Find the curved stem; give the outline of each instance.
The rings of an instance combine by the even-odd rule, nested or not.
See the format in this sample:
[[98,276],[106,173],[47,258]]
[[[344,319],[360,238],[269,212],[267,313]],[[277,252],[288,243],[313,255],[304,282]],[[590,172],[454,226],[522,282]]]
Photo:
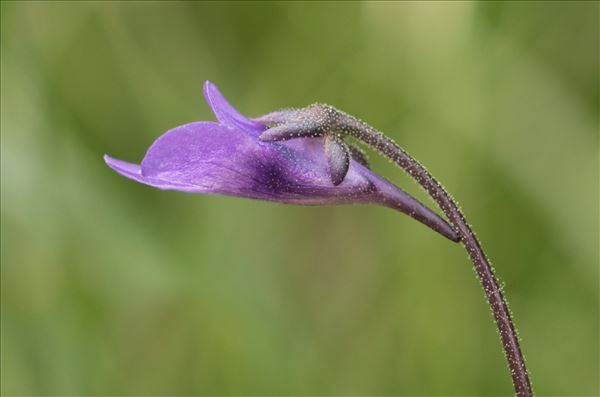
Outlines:
[[496,323],[511,373],[513,383],[517,396],[533,396],[533,392],[515,328],[513,324],[507,302],[502,292],[491,265],[480,244],[457,204],[450,195],[436,179],[415,159],[393,141],[371,127],[360,122],[360,126],[354,125],[350,134],[377,150],[397,164],[425,189],[445,214],[451,223],[456,229],[473,265],[484,290]]

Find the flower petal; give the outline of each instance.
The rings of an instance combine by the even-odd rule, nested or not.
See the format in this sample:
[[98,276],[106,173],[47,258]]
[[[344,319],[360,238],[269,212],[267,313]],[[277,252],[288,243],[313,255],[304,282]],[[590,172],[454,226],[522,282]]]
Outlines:
[[[158,138],[148,151],[141,165],[141,171],[134,176],[156,183],[162,181],[178,186],[195,187],[195,191],[202,193],[214,193],[269,200],[310,204],[321,204],[326,199],[332,203],[346,202],[351,193],[353,201],[370,193],[373,188],[368,180],[355,171],[343,183],[343,189],[337,189],[331,184],[326,164],[322,159],[322,145],[304,145],[302,153],[286,145],[264,143],[256,137],[238,129],[231,129],[219,124],[210,122],[194,122],[173,129]],[[120,171],[131,174],[132,169],[127,168]]]
[[140,165],[126,162],[113,158],[105,154],[104,159],[106,164],[111,168],[120,174],[128,178],[147,185],[165,190],[176,190],[188,192],[201,193],[193,186],[189,186],[147,177],[142,176]]
[[203,89],[205,98],[218,121],[224,125],[234,128],[240,128],[243,130],[253,134],[259,134],[267,128],[264,125],[251,120],[239,113],[236,109],[232,107],[219,91],[216,86],[209,81],[205,81]]

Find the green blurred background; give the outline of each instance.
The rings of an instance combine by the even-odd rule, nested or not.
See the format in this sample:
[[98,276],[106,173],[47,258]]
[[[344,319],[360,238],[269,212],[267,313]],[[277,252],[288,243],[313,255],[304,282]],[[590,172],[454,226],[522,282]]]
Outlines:
[[[504,281],[535,388],[540,395],[599,395],[598,198],[598,3],[465,3],[159,3],[68,3],[2,2],[1,11],[1,259],[2,263],[1,388],[4,395],[131,395],[138,394],[299,395],[510,395],[512,388],[495,328],[480,287],[463,250],[405,216],[375,206],[295,207],[226,197],[200,196],[155,190],[124,179],[103,164],[103,153],[137,163],[153,140],[168,129],[193,120],[213,120],[200,92],[204,79],[215,82],[236,107],[250,116],[322,100],[360,117],[393,137],[427,166],[459,200]],[[412,181],[385,161],[371,155],[373,167],[420,198],[427,200]]]

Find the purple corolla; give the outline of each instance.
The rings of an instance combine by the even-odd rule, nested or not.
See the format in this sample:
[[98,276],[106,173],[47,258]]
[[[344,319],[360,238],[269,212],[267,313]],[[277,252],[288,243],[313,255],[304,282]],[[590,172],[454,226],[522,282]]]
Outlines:
[[410,195],[373,172],[365,164],[364,158],[354,151],[343,180],[333,184],[329,164],[323,149],[325,137],[307,137],[283,141],[266,141],[259,136],[269,128],[261,123],[248,119],[233,108],[212,83],[206,82],[204,86],[204,96],[219,122],[194,122],[179,126],[160,136],[151,146],[140,164],[133,164],[105,156],[106,164],[125,177],[156,188],[203,194],[219,194],[294,204],[315,205],[360,203],[375,203],[396,209],[407,214],[454,241],[459,239],[455,230],[443,219]]

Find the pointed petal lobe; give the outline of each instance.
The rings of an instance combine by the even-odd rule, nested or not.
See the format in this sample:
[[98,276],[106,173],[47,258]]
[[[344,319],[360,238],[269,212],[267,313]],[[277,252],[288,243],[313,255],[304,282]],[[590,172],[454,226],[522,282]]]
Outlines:
[[214,84],[209,81],[206,81],[203,88],[205,98],[216,117],[219,122],[227,126],[234,128],[241,128],[241,129],[251,133],[257,134],[263,131],[266,127],[262,124],[251,120],[241,114],[232,106],[228,102]]

